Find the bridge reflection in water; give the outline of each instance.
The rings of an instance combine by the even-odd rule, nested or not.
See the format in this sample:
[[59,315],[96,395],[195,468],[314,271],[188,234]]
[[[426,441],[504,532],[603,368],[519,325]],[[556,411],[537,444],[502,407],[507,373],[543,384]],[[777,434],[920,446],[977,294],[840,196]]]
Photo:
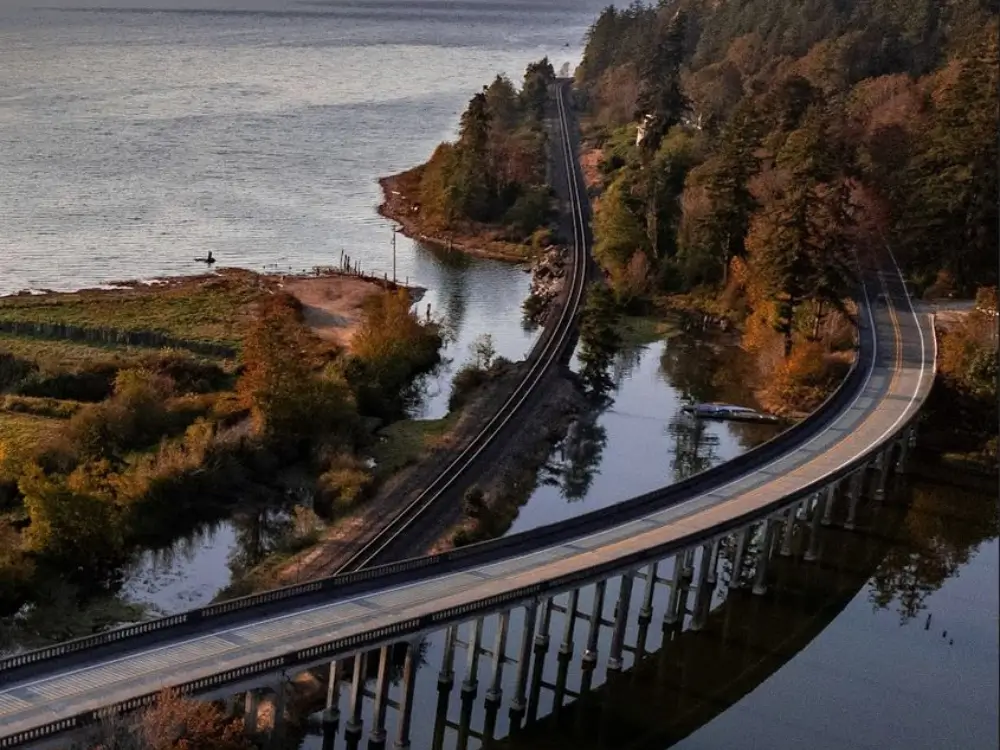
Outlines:
[[[852,484],[836,501],[832,513],[825,497],[798,507],[793,520],[774,521],[679,556],[678,566],[670,560],[517,610],[470,622],[420,642],[369,654],[264,694],[253,693],[233,704],[236,711],[250,708],[249,725],[269,731],[271,747],[561,748],[664,748],[690,734],[740,700],[811,642],[863,588],[895,545],[914,510],[907,503],[906,477],[897,477],[883,501],[876,499],[881,473],[870,471],[858,494],[871,497],[854,504]],[[971,535],[980,540],[996,534],[995,513]],[[272,728],[274,702],[281,717]],[[327,679],[332,672],[337,677],[332,689]]]

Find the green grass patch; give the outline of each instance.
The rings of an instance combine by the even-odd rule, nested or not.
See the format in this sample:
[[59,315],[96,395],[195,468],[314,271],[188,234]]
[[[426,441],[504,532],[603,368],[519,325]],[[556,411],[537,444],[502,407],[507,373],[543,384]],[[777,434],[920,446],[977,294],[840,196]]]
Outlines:
[[102,328],[126,331],[153,331],[178,339],[238,346],[247,320],[248,307],[260,298],[262,287],[256,276],[249,274],[227,274],[223,276],[180,280],[159,286],[106,290],[88,290],[71,293],[51,293],[40,295],[20,295],[0,298],[0,322],[18,322],[67,325],[93,329]]
[[619,335],[623,344],[639,345],[652,343],[674,337],[683,333],[678,320],[650,317],[625,316],[621,319],[618,327]]
[[38,446],[51,439],[66,426],[65,420],[24,413],[0,412],[0,445],[5,447],[8,459],[18,460],[28,455]]
[[[93,365],[110,364],[120,367],[139,365],[148,360],[151,355],[159,354],[165,356],[178,354],[178,350],[165,348],[157,349],[119,345],[77,342],[64,340],[51,340],[18,336],[0,332],[0,352],[7,352],[21,359],[43,363],[48,362],[57,363],[60,369],[69,371],[90,369]],[[195,361],[219,361],[208,357],[200,357],[188,352],[181,352],[182,355]]]
[[434,447],[457,422],[458,414],[452,413],[446,417],[436,420],[403,420],[393,423],[379,432],[379,440],[370,453],[376,463],[374,474],[377,480],[385,478],[414,463],[425,453]]

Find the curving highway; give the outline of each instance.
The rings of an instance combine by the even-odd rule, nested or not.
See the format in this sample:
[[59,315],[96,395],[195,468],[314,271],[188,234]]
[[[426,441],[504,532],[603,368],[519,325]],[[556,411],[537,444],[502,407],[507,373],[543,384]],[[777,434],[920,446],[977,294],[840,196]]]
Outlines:
[[[842,388],[816,415],[769,444],[723,466],[611,510],[436,557],[401,562],[196,611],[93,638],[0,660],[0,747],[12,747],[99,720],[103,712],[136,707],[167,686],[204,693],[255,683],[264,675],[317,664],[396,641],[564,591],[718,537],[750,521],[767,517],[863,465],[888,441],[897,438],[917,414],[933,383],[935,348],[929,317],[912,309],[891,254],[867,277],[860,307],[860,342],[856,366]],[[872,308],[865,302],[882,292],[886,301]]]

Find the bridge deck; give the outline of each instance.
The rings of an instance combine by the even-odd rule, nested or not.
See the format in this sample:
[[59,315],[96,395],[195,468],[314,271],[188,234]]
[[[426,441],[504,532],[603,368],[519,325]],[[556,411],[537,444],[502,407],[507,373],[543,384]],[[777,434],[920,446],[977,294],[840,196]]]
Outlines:
[[330,641],[333,634],[340,638],[428,614],[626,557],[754,513],[852,463],[895,434],[915,415],[933,381],[934,346],[929,317],[912,311],[896,281],[887,305],[860,312],[874,326],[876,346],[862,390],[830,427],[782,457],[722,487],[646,517],[534,553],[392,589],[304,609],[250,623],[221,627],[214,632],[163,645],[138,647],[126,655],[102,658],[88,665],[52,675],[28,678],[0,688],[0,739],[94,709],[300,649]]

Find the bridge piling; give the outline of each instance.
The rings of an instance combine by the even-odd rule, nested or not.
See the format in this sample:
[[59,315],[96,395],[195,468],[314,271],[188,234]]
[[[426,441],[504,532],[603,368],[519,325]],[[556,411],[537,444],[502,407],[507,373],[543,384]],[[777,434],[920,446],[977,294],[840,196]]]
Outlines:
[[714,587],[717,582],[718,568],[718,564],[721,548],[721,539],[717,539],[712,542],[708,574],[706,580]]
[[389,684],[389,674],[391,663],[391,646],[385,645],[380,648],[379,661],[373,716],[373,727],[369,737],[368,750],[384,750],[387,736],[385,727]]
[[332,727],[333,733],[336,734],[340,718],[339,701],[341,670],[339,661],[335,660],[330,663],[325,708],[322,715],[322,719],[324,730],[328,727]]
[[684,553],[682,571],[683,580],[690,582],[693,578],[695,557],[695,548],[690,546]]
[[829,526],[833,520],[834,507],[836,503],[837,495],[837,490],[839,486],[839,481],[834,481],[825,489],[826,497],[826,501],[824,505],[824,509],[821,522],[823,526]]
[[604,602],[607,580],[602,580],[596,584],[586,643],[586,649],[582,658],[584,663],[592,666],[596,664],[599,635],[599,630],[603,617]]
[[575,626],[578,615],[579,589],[575,589],[569,594],[564,616],[565,617],[563,638],[559,648],[559,653],[571,656],[574,650],[574,634]]
[[257,729],[259,705],[259,695],[258,691],[254,689],[246,691],[244,713],[244,728],[246,733],[251,735],[256,733]]
[[681,555],[685,553],[679,553],[674,556],[673,569],[673,577],[670,586],[670,596],[666,610],[664,614],[663,621],[664,625],[673,625],[677,623],[679,614],[678,609],[681,585],[682,581],[682,570]]
[[796,503],[787,509],[783,532],[782,542],[779,554],[783,557],[789,557],[792,553],[792,545],[797,515],[801,503]]
[[354,658],[349,710],[349,717],[345,727],[345,735],[349,740],[353,739],[356,744],[360,739],[363,728],[362,714],[364,695],[366,660],[366,653],[360,651]]
[[742,570],[748,541],[748,535],[749,527],[742,527],[738,533],[737,544],[735,549],[733,562],[729,585],[730,589],[740,588],[741,583]]
[[614,616],[614,621],[607,670],[617,672],[622,669],[622,657],[626,627],[630,611],[633,582],[633,573],[627,573],[622,576]]
[[533,600],[526,605],[515,682],[515,692],[510,707],[511,723],[520,726],[520,722],[526,708],[526,695],[528,674],[531,658],[532,637],[534,633],[537,616],[537,601]]
[[698,631],[702,628],[710,606],[711,596],[714,586],[708,583],[708,575],[712,554],[712,546],[709,542],[702,546],[702,553],[698,571],[698,577],[695,592],[695,600],[692,617],[689,628],[693,631]]
[[864,480],[864,468],[855,472],[851,475],[850,482],[848,512],[843,528],[847,530],[853,530],[855,526],[857,506],[861,498]]
[[773,543],[773,530],[774,526],[773,519],[769,517],[764,522],[764,535],[760,550],[758,551],[757,563],[752,591],[756,595],[764,595],[767,591],[767,569],[770,556],[770,549]]
[[466,672],[461,688],[461,693],[475,696],[478,689],[478,663],[481,646],[483,623],[483,617],[475,619],[470,625],[470,632],[467,647]]
[[433,735],[432,747],[437,748],[442,747],[447,723],[447,717],[449,702],[449,697],[454,684],[454,652],[457,626],[451,625],[446,630],[442,656],[442,662],[438,677],[438,694]]
[[505,611],[500,614],[493,652],[490,686],[487,691],[485,699],[487,704],[499,704],[502,700],[502,675],[505,658],[506,643],[509,624],[510,611]]
[[891,447],[878,452],[878,471],[879,469],[878,481],[874,496],[877,501],[882,501],[885,497],[889,474],[891,467]]
[[818,560],[821,519],[825,516],[829,495],[829,491],[824,491],[816,494],[816,501],[812,511],[810,522],[809,543],[803,559],[808,562],[812,562]]
[[286,701],[287,681],[283,673],[273,688],[274,695],[273,710],[273,717],[271,730],[269,734],[267,745],[272,748],[280,747],[283,742],[285,725],[285,707]]
[[417,661],[419,641],[413,640],[407,643],[402,677],[403,689],[402,699],[399,708],[399,718],[395,743],[396,750],[407,750],[410,746],[410,735],[416,677],[418,665]]

